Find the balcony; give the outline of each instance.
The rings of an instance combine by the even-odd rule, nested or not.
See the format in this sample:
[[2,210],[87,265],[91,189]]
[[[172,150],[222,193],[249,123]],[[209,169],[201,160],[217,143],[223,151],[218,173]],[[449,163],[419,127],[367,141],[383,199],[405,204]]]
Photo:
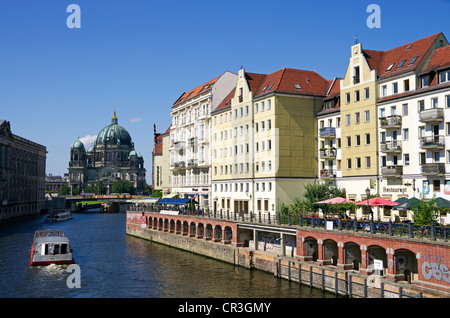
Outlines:
[[445,146],[445,139],[443,135],[433,135],[435,136],[422,137],[420,140],[420,147],[424,149],[443,149]]
[[320,158],[324,159],[328,159],[335,158],[336,156],[336,152],[337,152],[335,148],[325,149],[327,148],[321,148],[320,151]]
[[403,166],[395,165],[391,166],[387,166],[381,167],[381,173],[382,177],[387,178],[398,178],[402,177],[403,173]]
[[170,170],[180,170],[185,169],[186,165],[184,161],[180,161],[182,162],[177,162],[170,165]]
[[427,164],[423,164],[421,167],[421,174],[425,176],[441,176],[445,174],[445,164],[443,163],[429,163]]
[[336,128],[332,127],[326,127],[324,128],[320,128],[320,130],[319,134],[321,138],[335,138],[336,136]]
[[197,167],[198,165],[198,163],[196,159],[192,159],[188,160],[186,164],[186,168],[190,169],[193,168]]
[[432,109],[428,109],[420,111],[419,116],[419,120],[423,123],[430,123],[443,121],[444,117],[444,109],[442,108],[430,108]]
[[393,141],[382,142],[380,145],[380,151],[384,153],[401,153],[402,149],[402,141],[400,140],[391,140]]
[[386,117],[381,117],[379,118],[380,122],[380,127],[384,129],[397,129],[401,127],[402,123],[402,117],[398,115],[394,115]]
[[336,170],[332,169],[325,169],[320,171],[320,178],[325,179],[335,179],[336,177]]

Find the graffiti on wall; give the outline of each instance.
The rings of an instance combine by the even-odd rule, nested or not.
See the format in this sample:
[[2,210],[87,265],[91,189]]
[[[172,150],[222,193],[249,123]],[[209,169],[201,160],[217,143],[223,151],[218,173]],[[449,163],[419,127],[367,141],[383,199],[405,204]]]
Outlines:
[[439,281],[443,280],[447,283],[450,283],[450,272],[448,267],[443,256],[438,256],[429,254],[424,256],[424,261],[421,268],[423,277],[427,280],[433,278]]

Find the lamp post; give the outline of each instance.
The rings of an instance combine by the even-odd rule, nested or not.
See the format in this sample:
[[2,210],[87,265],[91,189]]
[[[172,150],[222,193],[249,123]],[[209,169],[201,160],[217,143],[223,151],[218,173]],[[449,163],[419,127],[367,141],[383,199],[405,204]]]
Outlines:
[[369,211],[371,215],[370,226],[370,231],[372,234],[374,233],[373,228],[373,213],[371,209],[370,208],[369,203],[370,189],[368,188],[366,188],[365,193],[366,191],[367,205],[367,210],[369,214]]

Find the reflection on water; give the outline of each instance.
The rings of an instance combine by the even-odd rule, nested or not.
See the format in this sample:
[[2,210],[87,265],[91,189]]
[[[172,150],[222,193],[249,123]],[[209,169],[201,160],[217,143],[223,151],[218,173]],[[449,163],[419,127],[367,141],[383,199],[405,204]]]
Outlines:
[[[233,297],[240,298],[336,298],[334,294],[278,279],[271,274],[256,270],[250,270],[198,255],[126,235],[125,230],[126,214],[85,214],[73,213],[73,219],[59,223],[45,223],[42,215],[0,222],[0,297],[110,297],[181,298],[206,297],[223,298]],[[71,273],[67,271],[68,265],[54,265],[35,267],[29,267],[30,249],[34,231],[47,228],[60,229],[70,238],[76,264],[80,266],[81,288],[68,288],[66,282]]]

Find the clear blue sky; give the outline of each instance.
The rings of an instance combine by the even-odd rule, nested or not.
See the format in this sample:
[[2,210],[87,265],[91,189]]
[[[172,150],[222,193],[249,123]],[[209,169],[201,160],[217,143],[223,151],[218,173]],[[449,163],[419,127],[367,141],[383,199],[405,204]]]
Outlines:
[[[10,0],[2,2],[0,9],[0,119],[10,120],[13,133],[47,146],[47,173],[61,175],[67,171],[71,146],[79,137],[94,136],[111,121],[115,105],[120,124],[130,132],[137,151],[144,156],[148,183],[151,184],[151,154],[153,147],[153,123],[161,133],[170,125],[170,110],[173,103],[181,94],[221,74],[226,70],[237,73],[242,65],[248,72],[269,73],[285,67],[316,71],[328,80],[344,75],[356,33],[364,49],[385,50],[440,32],[450,39],[449,0],[411,1],[326,1],[282,0],[278,1],[254,0],[201,1],[99,0]],[[67,6],[73,2],[81,7],[81,29],[70,29],[66,26]],[[381,29],[367,28],[367,5],[377,3],[381,9]]]

